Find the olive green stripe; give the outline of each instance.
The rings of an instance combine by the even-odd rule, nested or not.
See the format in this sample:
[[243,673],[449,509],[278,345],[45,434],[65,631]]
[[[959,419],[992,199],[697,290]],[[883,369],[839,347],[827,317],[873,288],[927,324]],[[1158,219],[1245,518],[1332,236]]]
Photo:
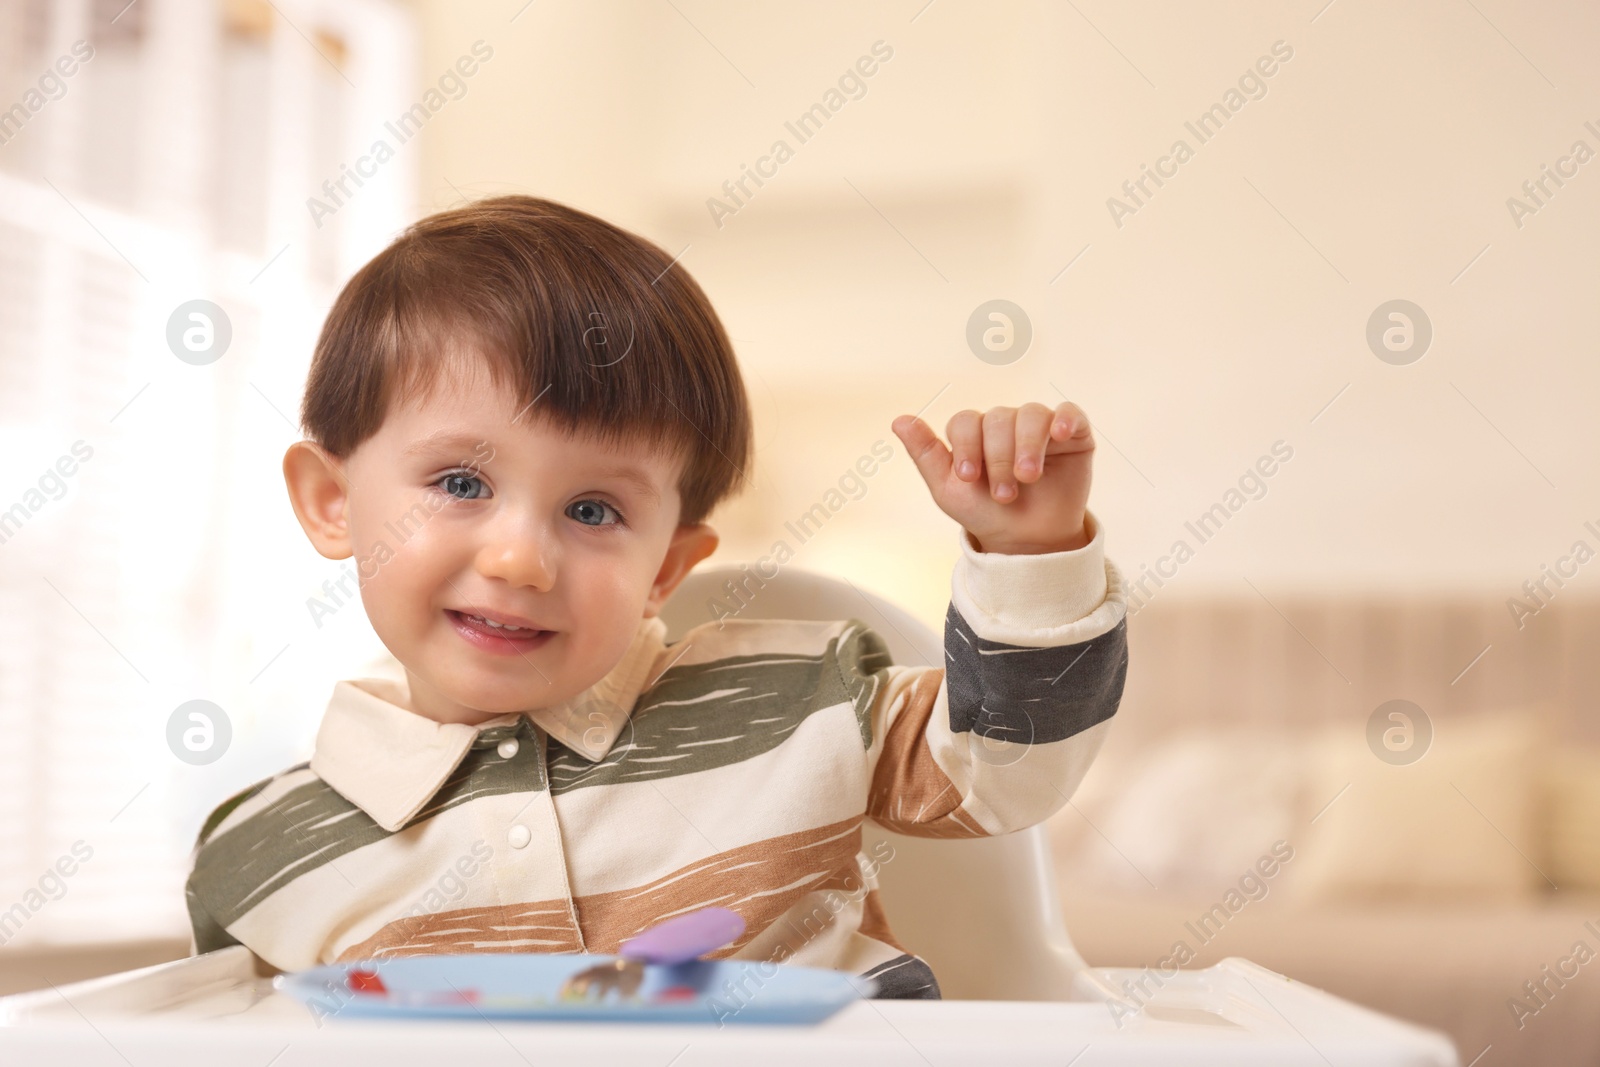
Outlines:
[[[320,778],[293,789],[206,844],[197,857],[190,882],[214,919],[224,927],[231,924],[261,901],[306,873],[392,835]],[[523,718],[517,726],[482,731],[464,759],[429,802],[407,825],[414,825],[450,809],[487,796],[544,789],[532,726]],[[512,760],[499,757],[494,748],[515,730],[526,740]]]
[[203,844],[224,820],[243,803],[259,794],[274,781],[288,774],[292,774],[309,766],[307,761],[287,769],[274,776],[264,779],[226,799],[217,806],[205,821],[197,836],[196,846]]
[[734,765],[773,750],[814,712],[843,703],[853,703],[864,752],[871,745],[871,704],[883,675],[861,673],[862,665],[888,667],[888,656],[878,636],[853,619],[842,646],[835,638],[821,655],[764,654],[730,657],[705,663],[669,668],[639,703],[605,758],[593,763],[551,738],[548,760],[552,791],[556,796],[580,788],[665,779]]

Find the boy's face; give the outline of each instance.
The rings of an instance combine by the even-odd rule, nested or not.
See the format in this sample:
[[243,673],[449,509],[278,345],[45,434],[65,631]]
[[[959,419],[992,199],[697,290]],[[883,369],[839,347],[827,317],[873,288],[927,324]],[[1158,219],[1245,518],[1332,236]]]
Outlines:
[[[715,549],[717,535],[706,525],[678,527],[680,460],[648,442],[617,448],[563,434],[494,385],[479,360],[468,374],[443,374],[427,396],[392,405],[381,427],[340,464],[306,441],[292,447],[284,466],[297,513],[320,552],[333,558],[356,557],[364,606],[378,636],[408,672],[414,710],[435,720],[474,723],[508,712],[532,710],[566,701],[596,683],[621,660],[644,617],[653,614],[692,566]],[[521,630],[495,628],[490,621],[523,625]]]

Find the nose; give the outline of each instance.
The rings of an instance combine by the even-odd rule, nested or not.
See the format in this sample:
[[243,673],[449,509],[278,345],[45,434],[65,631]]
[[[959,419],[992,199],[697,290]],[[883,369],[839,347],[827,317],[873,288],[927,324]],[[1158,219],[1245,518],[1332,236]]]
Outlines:
[[551,588],[556,572],[555,560],[546,531],[535,528],[535,524],[503,521],[493,524],[485,541],[476,554],[475,567],[486,578],[499,578],[514,586],[528,586],[545,592]]

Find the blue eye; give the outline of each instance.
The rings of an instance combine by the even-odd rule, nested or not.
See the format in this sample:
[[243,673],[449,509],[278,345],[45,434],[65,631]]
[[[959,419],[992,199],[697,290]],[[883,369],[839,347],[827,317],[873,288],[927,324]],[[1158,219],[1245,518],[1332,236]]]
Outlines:
[[448,494],[459,499],[477,499],[488,496],[488,489],[480,477],[458,471],[446,474],[433,484]]
[[[592,526],[611,525],[625,525],[625,521],[619,511],[613,507],[597,499],[587,499],[573,503],[567,512],[581,523]],[[610,510],[616,517],[616,521],[612,523],[603,523],[604,512]],[[572,514],[579,509],[583,509],[583,514]]]

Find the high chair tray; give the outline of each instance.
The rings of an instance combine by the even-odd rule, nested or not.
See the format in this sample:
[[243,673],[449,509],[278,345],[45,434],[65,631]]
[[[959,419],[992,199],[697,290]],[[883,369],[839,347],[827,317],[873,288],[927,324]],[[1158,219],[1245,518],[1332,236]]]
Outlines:
[[1142,988],[1137,1016],[1119,1015],[1101,1001],[856,1000],[815,1025],[732,1026],[491,1019],[422,1019],[322,1018],[273,984],[274,972],[245,948],[238,947],[85,982],[0,998],[0,1063],[8,1067],[212,1067],[218,1063],[280,1067],[381,1063],[388,1067],[473,1063],[484,1065],[581,1062],[588,1066],[698,1067],[729,1064],[925,1067],[979,1063],[1089,1067],[1160,1064],[1193,1067],[1461,1067],[1447,1037],[1344,1001],[1238,958],[1152,982],[1150,972],[1096,967],[1090,973],[1099,989]]
[[855,999],[877,993],[878,982],[830,969],[768,964],[747,960],[693,961],[671,965],[647,964],[636,997],[562,998],[565,980],[583,969],[618,959],[611,955],[498,953],[420,956],[335,964],[274,977],[274,987],[306,1005],[316,1018],[404,1018],[513,1019],[678,1023],[709,1025],[776,1023],[801,1025],[819,1022]]

